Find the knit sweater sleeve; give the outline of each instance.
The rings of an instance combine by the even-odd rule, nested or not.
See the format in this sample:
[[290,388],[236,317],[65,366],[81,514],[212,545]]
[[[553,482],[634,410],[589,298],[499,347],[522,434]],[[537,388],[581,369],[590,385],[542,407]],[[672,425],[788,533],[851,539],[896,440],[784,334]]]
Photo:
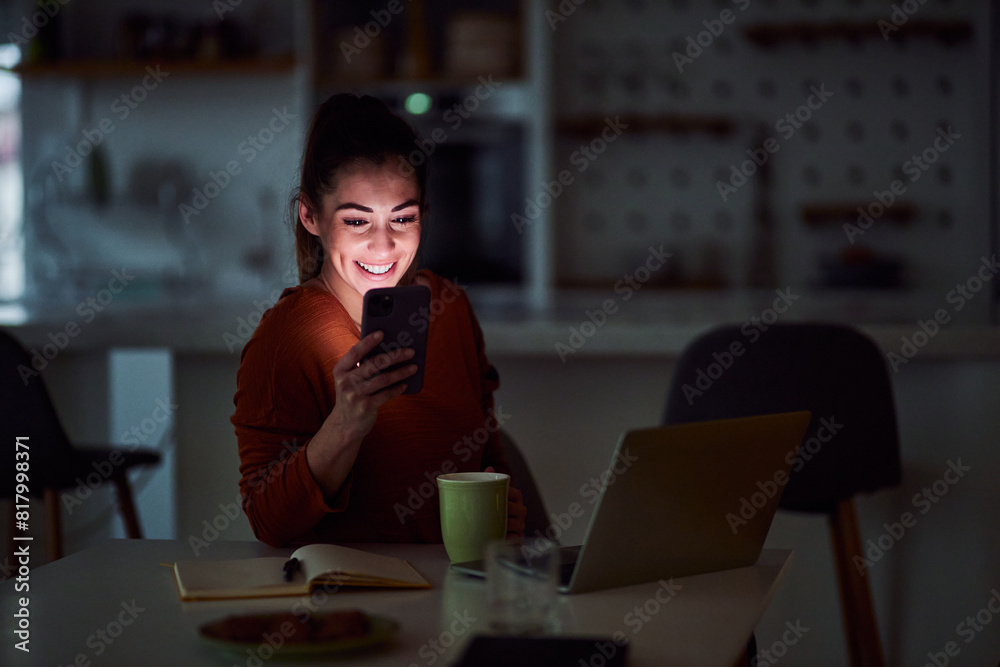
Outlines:
[[336,402],[332,367],[358,340],[353,323],[335,302],[317,297],[315,290],[287,290],[276,305],[264,315],[255,333],[243,349],[234,400],[236,408],[231,420],[235,428],[239,450],[243,508],[258,539],[273,546],[285,545],[313,529],[327,514],[344,511],[348,507],[352,477],[348,477],[336,496],[328,502],[309,469],[305,454],[310,439],[318,430]]

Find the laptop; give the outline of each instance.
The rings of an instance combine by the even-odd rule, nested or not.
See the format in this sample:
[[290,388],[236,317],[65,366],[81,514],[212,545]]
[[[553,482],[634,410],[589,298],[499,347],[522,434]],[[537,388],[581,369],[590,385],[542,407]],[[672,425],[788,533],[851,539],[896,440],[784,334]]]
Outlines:
[[[613,454],[582,545],[560,549],[562,561],[560,592],[573,594],[753,565],[761,553],[792,463],[810,422],[811,412],[797,412],[692,423],[624,432]],[[485,576],[484,561],[452,564],[453,570],[475,576]],[[547,541],[542,538],[527,536],[522,551],[529,556]]]

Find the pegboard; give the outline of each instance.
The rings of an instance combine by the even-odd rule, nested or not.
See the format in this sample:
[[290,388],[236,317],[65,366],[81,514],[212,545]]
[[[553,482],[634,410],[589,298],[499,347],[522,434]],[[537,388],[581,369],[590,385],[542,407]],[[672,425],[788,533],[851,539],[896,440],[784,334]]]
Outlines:
[[[729,135],[658,130],[627,131],[579,177],[583,187],[572,187],[556,203],[558,281],[565,285],[619,277],[637,264],[648,245],[661,243],[677,252],[680,275],[670,277],[676,285],[714,283],[720,274],[729,288],[747,286],[759,195],[771,208],[774,259],[771,276],[776,285],[819,286],[825,282],[821,261],[862,245],[878,257],[901,259],[903,287],[943,292],[972,273],[989,246],[988,197],[988,44],[986,3],[933,2],[924,4],[884,41],[876,21],[891,20],[890,3],[865,0],[634,0],[627,2],[588,0],[555,26],[553,104],[557,122],[554,168],[557,173],[587,136],[558,132],[559,124],[583,118],[677,116],[724,118],[734,123]],[[844,223],[857,225],[858,214],[815,226],[804,223],[804,207],[869,205],[898,178],[906,188],[890,208],[911,213],[905,224],[896,224],[886,214],[861,234],[848,235]],[[747,28],[791,23],[813,26],[850,25],[869,34],[789,40],[763,47],[749,38]],[[769,156],[766,188],[757,174],[724,199],[718,186],[769,136],[779,143]],[[908,160],[934,146],[940,128],[950,128],[959,135],[925,171]],[[791,133],[775,124],[804,105],[816,89],[832,93]],[[945,41],[925,27],[943,23],[971,25],[971,35]],[[721,30],[699,53],[687,40],[707,31],[705,20]],[[715,23],[724,10],[733,13],[730,24]],[[678,66],[674,53],[698,55]]]

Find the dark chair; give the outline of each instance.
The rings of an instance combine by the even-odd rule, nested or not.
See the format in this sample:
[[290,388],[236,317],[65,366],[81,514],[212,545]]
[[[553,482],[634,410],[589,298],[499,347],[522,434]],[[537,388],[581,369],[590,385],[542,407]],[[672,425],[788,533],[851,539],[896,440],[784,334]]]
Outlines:
[[[62,426],[41,375],[32,375],[23,371],[34,371],[29,352],[7,331],[0,328],[0,403],[3,407],[3,416],[0,422],[0,441],[5,452],[0,471],[0,497],[10,501],[10,528],[12,535],[16,534],[15,500],[17,463],[24,463],[24,456],[18,457],[18,452],[27,451],[27,486],[30,495],[43,499],[47,521],[46,531],[49,559],[55,560],[63,556],[60,491],[78,487],[81,481],[92,487],[108,482],[114,483],[127,534],[131,539],[142,537],[128,479],[128,470],[134,467],[160,463],[160,454],[156,451],[108,446],[77,448],[71,444]],[[17,437],[26,438],[22,442],[28,449],[16,447]],[[33,532],[34,516],[28,531]]]
[[719,327],[699,337],[680,356],[672,379],[664,420],[668,424],[810,409],[814,415],[780,502],[780,508],[824,514],[829,517],[849,654],[852,666],[884,665],[884,659],[866,573],[854,565],[864,560],[853,496],[898,484],[902,476],[894,398],[885,360],[875,343],[851,327],[829,324],[772,324],[766,331],[730,326]]
[[527,511],[525,531],[525,541],[535,539],[540,534],[545,536],[550,524],[544,502],[531,472],[517,445],[505,431],[500,430],[500,439],[510,471],[511,479],[511,485],[521,491]]

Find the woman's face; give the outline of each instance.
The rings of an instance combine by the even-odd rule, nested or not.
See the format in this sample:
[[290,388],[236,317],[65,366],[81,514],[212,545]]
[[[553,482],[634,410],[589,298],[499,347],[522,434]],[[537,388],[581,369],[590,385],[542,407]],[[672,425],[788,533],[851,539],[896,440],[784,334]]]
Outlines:
[[324,260],[320,276],[349,309],[371,288],[396,286],[413,262],[420,242],[420,195],[415,175],[401,175],[395,161],[388,161],[380,166],[364,163],[343,167],[337,175],[336,190],[323,198],[318,212],[300,203],[300,219],[307,230],[318,237],[324,250]]

